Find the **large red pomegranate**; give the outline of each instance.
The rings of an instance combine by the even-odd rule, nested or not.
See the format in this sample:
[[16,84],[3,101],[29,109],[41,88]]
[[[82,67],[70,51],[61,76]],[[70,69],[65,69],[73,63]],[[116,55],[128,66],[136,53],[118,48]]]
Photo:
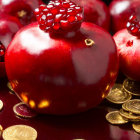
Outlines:
[[5,58],[7,75],[13,88],[20,99],[29,105],[33,109],[41,113],[55,114],[59,115],[66,114],[72,114],[85,111],[97,105],[105,98],[116,79],[118,68],[118,58],[116,46],[110,34],[105,31],[101,28],[91,23],[86,22],[82,22],[82,9],[80,6],[76,6],[73,2],[64,1],[54,2],[51,1],[48,6],[42,5],[35,12],[38,22],[29,25],[21,29],[16,35],[9,46]]

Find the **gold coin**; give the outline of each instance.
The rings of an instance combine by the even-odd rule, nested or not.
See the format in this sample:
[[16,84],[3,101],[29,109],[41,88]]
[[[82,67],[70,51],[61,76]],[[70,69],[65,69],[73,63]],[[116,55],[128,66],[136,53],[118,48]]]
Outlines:
[[138,114],[140,115],[140,99],[135,99],[131,100],[126,103],[126,107],[128,110],[129,111],[133,113]]
[[29,126],[25,125],[15,125],[11,126],[5,129],[3,132],[2,136],[4,140],[36,140],[37,136],[37,131],[33,128]]
[[132,126],[134,130],[138,133],[140,133],[140,122],[136,123],[133,123]]
[[113,103],[117,104],[121,104],[131,99],[132,97],[133,96],[129,93],[123,91],[122,89],[122,85],[120,84],[115,84],[115,85],[109,93],[107,97],[106,98],[107,100]]
[[120,111],[111,111],[113,112],[109,112],[106,116],[106,119],[109,123],[114,124],[124,124],[128,122],[128,120],[121,116],[119,112]]
[[3,103],[0,99],[0,112],[3,108]]
[[122,104],[122,109],[126,111],[129,111],[126,106],[126,103],[128,102],[126,102]]
[[122,109],[120,109],[120,115],[129,120],[134,121],[140,121],[140,116],[130,112],[126,111]]
[[123,83],[123,90],[131,94],[136,96],[140,96],[140,82],[137,82],[129,79],[125,79]]

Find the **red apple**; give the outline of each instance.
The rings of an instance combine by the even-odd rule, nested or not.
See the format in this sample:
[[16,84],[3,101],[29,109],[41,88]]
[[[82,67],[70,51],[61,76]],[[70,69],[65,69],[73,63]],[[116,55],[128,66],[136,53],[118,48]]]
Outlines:
[[131,14],[135,13],[136,15],[140,15],[140,0],[113,0],[109,7],[110,8],[110,12],[112,21],[111,26],[112,24],[112,31],[115,32],[124,28],[126,28],[126,24]]
[[4,58],[5,51],[7,47],[11,41],[16,32],[17,32],[22,26],[17,18],[11,16],[5,15],[0,15],[0,77],[4,77],[6,75],[5,73]]
[[[69,14],[58,21],[58,13],[53,17],[52,15],[51,17],[55,19],[53,25],[47,26],[50,19],[46,21],[41,18],[47,15],[44,14],[48,9],[40,5],[40,9],[36,9],[36,13],[40,24],[36,23],[31,24],[21,29],[16,35],[8,47],[5,59],[6,63],[6,69],[8,77],[12,86],[14,90],[17,94],[20,99],[29,105],[33,109],[37,111],[42,113],[57,114],[72,114],[85,111],[97,105],[105,98],[115,81],[117,75],[118,67],[118,58],[116,46],[110,34],[105,31],[101,28],[91,23],[84,22],[79,26],[81,22],[81,18],[77,12],[81,11],[80,7],[76,7],[77,11],[74,11],[72,7],[72,9],[68,10]],[[67,2],[64,2],[60,9],[63,8],[64,16],[65,12],[63,5],[67,7],[70,6]],[[68,18],[75,14],[75,20],[77,21],[67,22],[74,18]],[[49,12],[49,18],[51,13],[50,12],[54,10],[50,9]],[[58,10],[55,6],[55,13]],[[44,12],[45,11],[42,16],[42,8]],[[41,17],[39,14],[40,11]]]
[[73,0],[74,2],[79,4],[80,5],[84,8],[84,21],[89,22],[95,23],[95,24],[100,26],[109,31],[110,29],[110,14],[108,8],[104,2],[97,0]]
[[0,13],[5,13],[16,17],[20,20],[23,25],[25,25],[31,23],[33,21],[35,21],[35,18],[33,13],[34,9],[38,7],[39,5],[40,0],[0,0]]
[[122,29],[124,30],[121,30],[114,35],[115,42],[116,42],[119,54],[120,62],[120,67],[123,72],[128,78],[138,81],[140,81],[140,39],[135,36],[132,35],[128,33],[127,29]]

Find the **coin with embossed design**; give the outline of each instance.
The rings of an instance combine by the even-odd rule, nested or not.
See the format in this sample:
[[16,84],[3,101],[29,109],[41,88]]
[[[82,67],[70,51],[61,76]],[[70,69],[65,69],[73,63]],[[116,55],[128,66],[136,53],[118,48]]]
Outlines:
[[36,140],[37,138],[37,131],[33,128],[29,126],[25,125],[15,125],[11,126],[5,129],[3,132],[2,136],[4,140]]
[[106,98],[107,100],[113,103],[118,104],[122,104],[127,101],[131,99],[132,97],[132,95],[130,93],[123,91],[122,86],[121,84],[115,84],[115,85],[109,93],[107,97]]
[[140,82],[137,82],[129,79],[125,79],[123,83],[123,90],[131,94],[136,96],[140,96]]
[[131,121],[140,121],[140,115],[137,115],[131,112],[123,110],[124,109],[120,109],[120,115]]
[[128,120],[121,116],[119,111],[111,111],[113,112],[109,112],[106,116],[106,119],[109,123],[114,124],[119,124],[117,125],[121,124],[124,124],[128,122]]
[[140,115],[140,99],[135,99],[131,100],[126,103],[126,107],[128,110],[129,111],[133,113],[138,114]]

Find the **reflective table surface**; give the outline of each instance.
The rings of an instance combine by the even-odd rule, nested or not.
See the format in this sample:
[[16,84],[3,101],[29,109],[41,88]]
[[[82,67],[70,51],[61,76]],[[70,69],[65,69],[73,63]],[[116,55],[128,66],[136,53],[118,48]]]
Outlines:
[[0,113],[0,125],[2,125],[3,129],[4,129],[12,125],[21,124],[23,124],[31,126],[36,129],[38,133],[38,137],[37,140],[140,140],[140,135],[135,132],[132,128],[131,123],[130,123],[123,125],[118,126],[112,125],[107,122],[105,118],[105,116],[108,112],[112,110],[116,110],[120,106],[114,106],[110,104],[105,100],[98,106],[86,112],[75,115],[67,116],[42,115],[38,115],[38,116],[34,118],[26,119],[20,118],[15,115],[13,111],[13,106],[21,101],[14,94],[10,94],[8,89],[7,86],[7,80],[0,79],[0,100],[2,100],[4,104],[3,110]]

